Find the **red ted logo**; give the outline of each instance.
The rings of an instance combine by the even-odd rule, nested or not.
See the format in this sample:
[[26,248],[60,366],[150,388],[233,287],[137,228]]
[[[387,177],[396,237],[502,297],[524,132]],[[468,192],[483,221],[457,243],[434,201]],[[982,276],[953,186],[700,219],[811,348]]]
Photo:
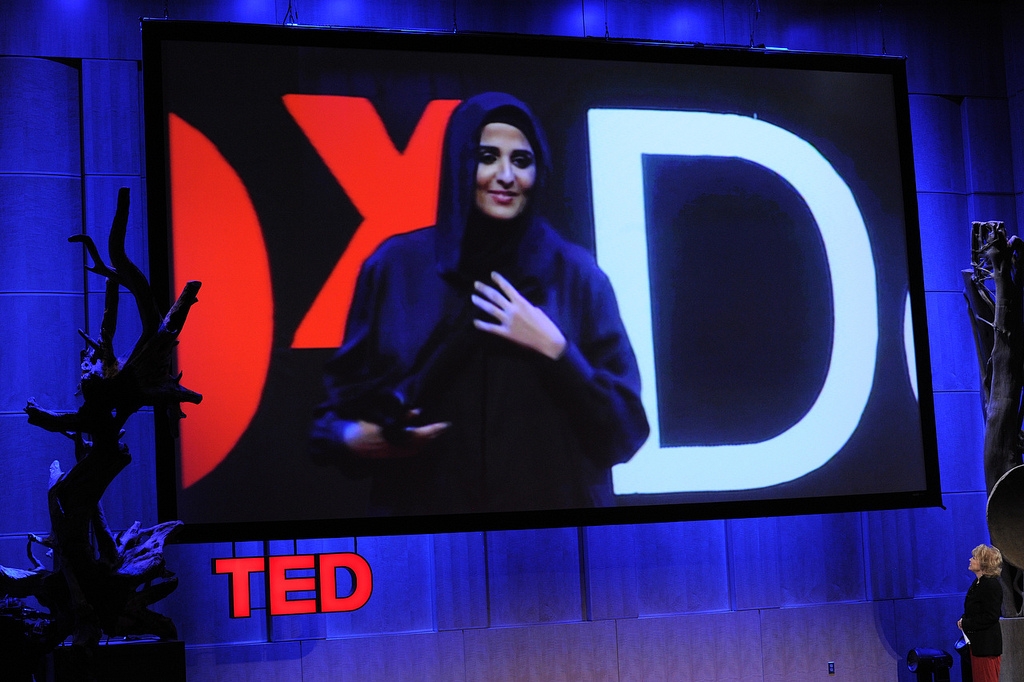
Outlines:
[[[267,595],[267,607],[271,616],[355,611],[366,604],[372,592],[372,573],[369,565],[363,557],[354,553],[334,553],[315,555],[291,555],[264,557],[222,558],[213,560],[213,574],[228,574],[230,613],[231,618],[248,618],[251,614],[250,575],[264,572]],[[351,594],[338,597],[338,570],[347,570],[352,585]],[[314,569],[314,576],[290,577],[289,571],[305,570]],[[314,593],[314,597],[290,599],[288,595],[301,592]]]

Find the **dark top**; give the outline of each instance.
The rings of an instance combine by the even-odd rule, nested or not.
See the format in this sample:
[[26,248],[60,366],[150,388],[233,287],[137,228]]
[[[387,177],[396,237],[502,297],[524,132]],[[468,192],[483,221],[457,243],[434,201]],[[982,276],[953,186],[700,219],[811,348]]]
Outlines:
[[971,654],[975,656],[997,656],[1002,654],[1002,636],[1000,622],[1002,599],[1002,587],[998,576],[982,576],[973,582],[965,597],[961,626],[970,641]]
[[[372,476],[372,514],[409,514],[568,508],[613,504],[609,467],[630,459],[650,432],[640,398],[639,374],[610,283],[589,252],[562,239],[536,211],[549,161],[543,134],[525,105],[506,95],[490,93],[469,99],[454,112],[446,133],[437,225],[389,239],[366,261],[358,279],[343,344],[326,368],[327,401],[322,405],[313,440],[322,454],[354,476]],[[481,216],[473,204],[480,129],[495,120],[513,123],[529,137],[537,159],[538,177],[525,212],[513,221],[495,221]],[[488,282],[491,270],[499,272],[559,327],[568,344],[557,361],[475,328],[472,319],[486,316],[470,301],[474,279]],[[324,446],[336,420],[379,423],[394,437],[401,436],[402,416],[412,407],[423,411],[416,423],[450,422],[452,426],[413,457],[380,461],[357,458],[336,442]]]

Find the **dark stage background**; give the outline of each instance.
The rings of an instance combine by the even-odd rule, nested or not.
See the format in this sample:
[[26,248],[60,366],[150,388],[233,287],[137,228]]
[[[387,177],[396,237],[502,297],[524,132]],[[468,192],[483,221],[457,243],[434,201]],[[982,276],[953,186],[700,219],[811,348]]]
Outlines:
[[[964,310],[959,271],[969,263],[968,228],[971,219],[1001,219],[1016,233],[1024,205],[1024,14],[1017,2],[798,2],[733,0],[580,2],[529,0],[515,4],[292,1],[301,23],[415,29],[501,32],[642,39],[907,56],[944,508],[656,524],[471,533],[204,544],[172,547],[168,562],[181,578],[181,588],[162,604],[186,640],[190,680],[479,679],[629,680],[648,679],[787,681],[826,678],[827,661],[836,662],[836,679],[911,681],[904,655],[915,645],[953,649],[971,547],[987,540],[977,363]],[[65,238],[83,231],[104,242],[120,185],[133,189],[129,253],[139,263],[147,263],[145,151],[142,144],[139,16],[280,24],[289,6],[286,1],[215,2],[57,0],[0,4],[0,413],[0,565],[24,567],[25,533],[47,531],[45,489],[50,461],[73,462],[69,441],[28,426],[21,411],[30,396],[47,406],[74,408],[80,328],[95,332],[103,306],[101,278],[82,275],[82,249]],[[226,577],[210,575],[212,557],[351,551],[364,555],[374,571],[374,592],[365,608],[352,613],[271,618],[262,603],[262,579],[253,579],[254,616],[230,620]],[[106,511],[114,527],[156,523],[152,417],[143,413],[129,423],[127,440],[135,459],[107,494]],[[131,348],[136,323],[122,316],[119,350]]]

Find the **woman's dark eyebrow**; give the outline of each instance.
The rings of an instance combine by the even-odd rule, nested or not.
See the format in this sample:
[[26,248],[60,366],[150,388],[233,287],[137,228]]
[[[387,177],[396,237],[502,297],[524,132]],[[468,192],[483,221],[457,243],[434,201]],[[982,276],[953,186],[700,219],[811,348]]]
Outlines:
[[[500,151],[497,146],[479,145],[477,150],[482,152],[485,151],[494,153],[498,153]],[[518,149],[513,149],[510,154],[525,154],[533,156],[534,154],[531,150],[524,148]]]

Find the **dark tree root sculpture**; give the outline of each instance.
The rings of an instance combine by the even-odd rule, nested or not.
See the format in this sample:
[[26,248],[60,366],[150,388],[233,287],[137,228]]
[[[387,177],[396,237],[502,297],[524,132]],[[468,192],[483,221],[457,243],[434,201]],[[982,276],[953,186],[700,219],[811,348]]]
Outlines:
[[[98,340],[78,331],[87,344],[82,352],[81,405],[75,413],[49,411],[30,399],[25,409],[29,423],[70,438],[74,444],[76,464],[65,474],[56,460],[50,466],[48,505],[51,529],[47,537],[29,536],[26,550],[32,569],[0,568],[0,594],[6,603],[32,596],[50,612],[46,614],[21,609],[20,620],[7,608],[0,619],[0,646],[29,660],[41,656],[69,637],[86,657],[102,636],[156,635],[169,640],[177,637],[173,621],[148,607],[171,593],[178,581],[164,565],[164,543],[183,525],[177,520],[142,530],[139,523],[115,535],[106,524],[100,500],[111,481],[132,461],[126,445],[121,442],[125,421],[144,406],[167,412],[174,423],[181,417],[180,403],[199,403],[203,396],[179,385],[181,375],[172,375],[172,352],[191,306],[196,303],[200,282],[189,281],[166,316],[160,314],[148,280],[126,254],[124,246],[129,210],[129,189],[121,188],[109,240],[110,265],[104,264],[92,239],[80,234],[68,240],[83,243],[93,262],[86,269],[106,277],[105,306]],[[113,346],[121,287],[133,296],[143,329],[129,355],[119,359]],[[33,556],[32,544],[40,544],[53,552],[53,571],[49,571]]]
[[[971,223],[972,268],[963,272],[965,290],[980,368],[982,383],[982,405],[985,422],[983,453],[985,483],[988,496],[988,521],[990,536],[1011,566],[1004,568],[1004,614],[1022,615],[1022,596],[1019,584],[1024,563],[1024,518],[1015,499],[1024,493],[1024,488],[1007,489],[1023,479],[1019,475],[1007,476],[1008,472],[1021,466],[1021,456],[1024,445],[1021,428],[1024,417],[1024,273],[1021,269],[1024,241],[1015,236],[1008,236],[1001,221]],[[1000,502],[1009,496],[1010,503]]]

